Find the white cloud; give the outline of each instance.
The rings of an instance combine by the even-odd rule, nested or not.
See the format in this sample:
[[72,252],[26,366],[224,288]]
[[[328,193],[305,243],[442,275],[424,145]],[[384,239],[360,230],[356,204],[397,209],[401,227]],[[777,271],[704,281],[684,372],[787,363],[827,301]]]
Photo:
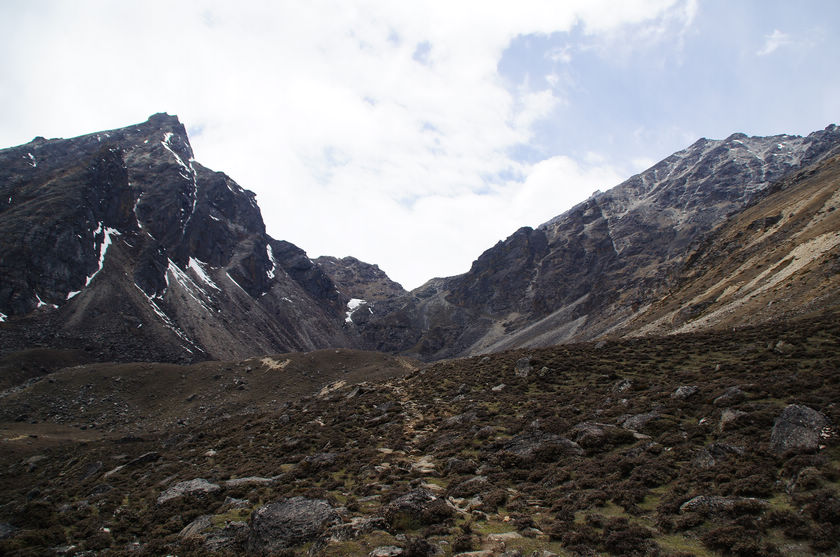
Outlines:
[[765,36],[765,42],[762,48],[755,53],[759,56],[763,56],[771,54],[781,47],[791,44],[793,41],[789,35],[777,29],[776,29],[770,34]]
[[296,243],[311,254],[354,255],[375,263],[410,288],[433,276],[462,272],[482,250],[522,225],[546,221],[596,189],[612,186],[621,178],[603,161],[597,168],[557,156],[527,167],[511,157],[512,148],[531,140],[533,125],[551,116],[556,105],[565,101],[549,91],[510,90],[496,72],[501,53],[515,36],[568,30],[582,23],[590,34],[619,32],[624,25],[666,21],[670,12],[682,13],[694,3],[665,0],[622,2],[428,2],[422,6],[386,1],[239,2],[116,2],[82,0],[39,4],[37,9],[11,2],[3,7],[8,17],[0,41],[4,51],[26,53],[0,59],[0,103],[4,124],[0,139],[5,146],[30,140],[33,135],[67,136],[134,123],[157,111],[175,112],[188,127],[202,130],[192,140],[197,160],[213,169],[225,171],[244,187],[256,191],[270,234]]

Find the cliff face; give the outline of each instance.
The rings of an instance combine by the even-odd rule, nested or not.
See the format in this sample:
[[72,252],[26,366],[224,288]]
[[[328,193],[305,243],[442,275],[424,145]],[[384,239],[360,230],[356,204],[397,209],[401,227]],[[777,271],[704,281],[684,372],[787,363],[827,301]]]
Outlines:
[[39,344],[54,346],[84,346],[116,359],[232,358],[271,352],[353,344],[344,333],[343,313],[346,302],[329,277],[296,246],[268,237],[255,196],[222,173],[214,172],[196,162],[184,128],[176,117],[158,113],[140,125],[68,139],[46,140],[40,137],[28,144],[0,151],[0,192],[5,203],[0,206],[0,310],[6,323],[0,332],[8,348]]
[[669,291],[687,259],[712,230],[765,196],[771,185],[805,168],[813,168],[840,151],[840,127],[832,126],[808,136],[748,137],[740,133],[719,141],[703,139],[606,192],[600,193],[535,229],[523,228],[481,255],[465,275],[432,281],[408,295],[373,308],[373,317],[359,327],[370,348],[410,352],[424,358],[441,358],[516,347],[591,339],[620,330],[630,334],[624,323]]

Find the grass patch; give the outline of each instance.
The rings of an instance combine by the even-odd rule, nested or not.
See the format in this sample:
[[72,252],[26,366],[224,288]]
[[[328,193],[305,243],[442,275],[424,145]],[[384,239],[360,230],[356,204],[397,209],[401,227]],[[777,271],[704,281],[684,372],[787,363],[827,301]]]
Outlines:
[[661,548],[667,552],[676,553],[689,553],[699,557],[714,557],[716,554],[705,547],[701,541],[691,536],[686,536],[679,534],[669,534],[655,537],[654,540]]

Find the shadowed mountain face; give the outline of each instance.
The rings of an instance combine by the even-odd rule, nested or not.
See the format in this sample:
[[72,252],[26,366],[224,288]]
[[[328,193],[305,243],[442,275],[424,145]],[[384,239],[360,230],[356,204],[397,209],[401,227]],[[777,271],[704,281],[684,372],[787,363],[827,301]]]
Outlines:
[[[535,229],[524,227],[478,257],[467,274],[432,280],[409,294],[376,266],[351,257],[310,259],[301,248],[268,236],[254,195],[226,176],[197,164],[183,126],[176,117],[159,113],[140,125],[63,140],[37,138],[28,144],[0,151],[0,339],[4,352],[37,348],[84,350],[87,358],[99,360],[156,360],[233,359],[283,351],[345,347],[403,353],[427,360],[598,338],[701,329],[787,317],[816,304],[832,303],[833,265],[821,263],[837,259],[836,159],[840,149],[840,128],[833,126],[806,136],[748,137],[740,133],[719,141],[703,139],[606,192],[602,192]],[[753,271],[773,260],[776,270],[757,278]],[[767,304],[790,287],[789,304]],[[741,306],[751,308],[748,321],[734,318]],[[730,276],[760,281],[742,288]],[[763,304],[742,301],[760,294]]]
[[351,344],[342,330],[345,300],[325,273],[294,245],[269,238],[252,192],[243,189],[227,176],[196,163],[184,128],[174,115],[157,114],[141,125],[64,140],[36,139],[28,144],[0,151],[0,187],[4,203],[0,204],[0,311],[7,322],[0,331],[5,349],[33,346],[84,347],[103,358],[124,360],[230,358],[287,350],[306,350],[330,345],[341,346]]
[[[369,348],[406,351],[427,359],[473,354],[522,346],[545,346],[562,342],[591,339],[615,333],[635,334],[625,323],[632,319],[641,327],[638,314],[665,295],[680,278],[683,265],[698,246],[706,242],[706,250],[715,253],[719,246],[705,241],[709,233],[745,209],[761,202],[775,183],[804,169],[821,175],[829,170],[819,164],[840,152],[840,127],[832,126],[803,138],[796,136],[749,137],[739,133],[719,142],[703,139],[606,192],[593,195],[590,199],[535,229],[524,227],[480,256],[467,274],[445,279],[435,279],[410,294],[374,307],[369,320],[356,323]],[[773,309],[765,308],[757,319],[776,317]],[[836,192],[836,180],[826,179],[826,189]],[[783,206],[788,198],[783,191],[774,203]],[[706,328],[719,324],[712,317],[703,323]],[[672,331],[666,324],[655,329],[660,333]]]

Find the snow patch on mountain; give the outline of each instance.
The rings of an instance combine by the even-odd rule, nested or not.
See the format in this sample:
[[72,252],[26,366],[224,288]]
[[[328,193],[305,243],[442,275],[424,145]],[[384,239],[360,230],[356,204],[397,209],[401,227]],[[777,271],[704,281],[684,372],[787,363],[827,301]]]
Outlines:
[[188,263],[188,267],[197,275],[200,280],[212,288],[220,292],[221,290],[210,277],[207,273],[204,268],[206,264],[190,256]]
[[345,322],[348,323],[353,323],[352,316],[362,305],[366,305],[368,303],[363,299],[353,298],[348,301]]

